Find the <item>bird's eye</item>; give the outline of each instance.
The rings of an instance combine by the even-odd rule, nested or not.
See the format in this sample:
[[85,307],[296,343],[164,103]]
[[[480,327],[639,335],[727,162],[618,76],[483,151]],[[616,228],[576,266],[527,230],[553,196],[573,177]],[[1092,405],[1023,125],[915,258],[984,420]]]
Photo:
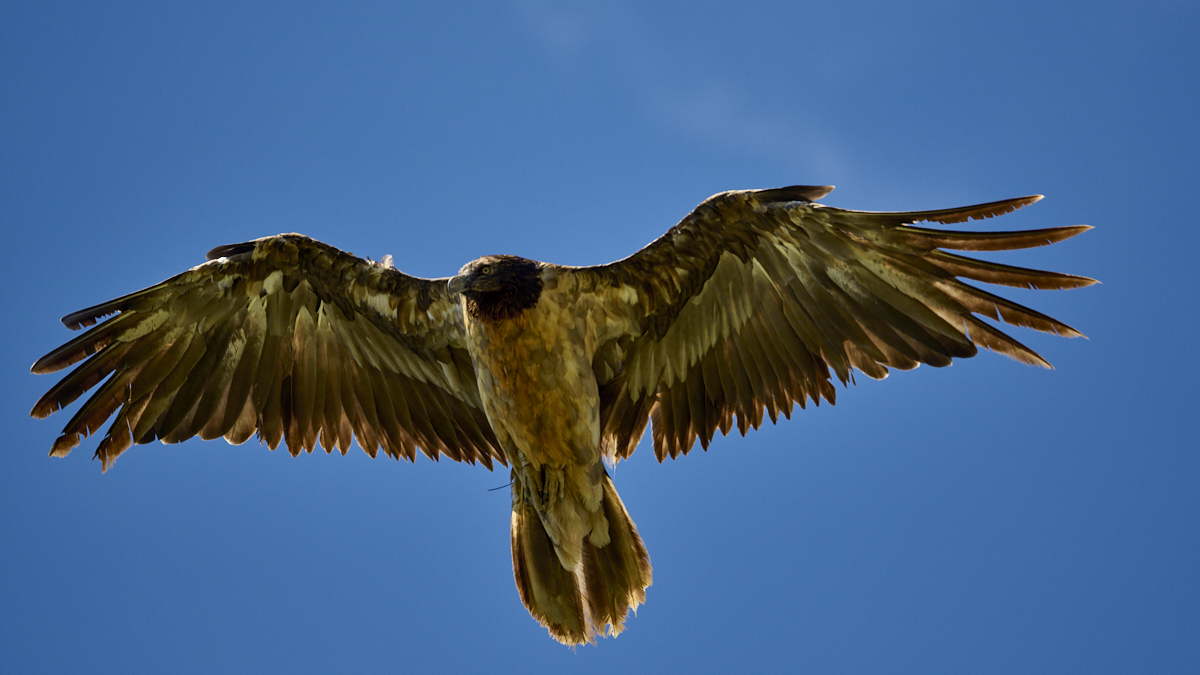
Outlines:
[[491,266],[489,265],[484,265],[479,269],[479,273],[482,274],[487,275],[485,274],[490,274],[491,270]]

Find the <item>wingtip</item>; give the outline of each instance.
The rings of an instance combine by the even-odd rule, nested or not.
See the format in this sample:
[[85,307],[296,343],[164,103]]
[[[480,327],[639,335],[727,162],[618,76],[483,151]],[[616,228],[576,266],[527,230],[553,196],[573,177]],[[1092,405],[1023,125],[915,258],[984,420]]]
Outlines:
[[79,434],[70,434],[64,433],[57,438],[50,451],[49,456],[59,458],[68,456],[72,449],[78,445],[81,440]]
[[85,327],[89,327],[96,324],[97,320],[116,311],[98,315],[93,314],[94,308],[90,308],[61,317],[60,321],[64,326],[71,330],[79,330]]
[[826,196],[836,188],[832,185],[816,186],[795,185],[784,187],[749,191],[755,194],[756,198],[765,202],[788,202],[801,201],[814,202]]
[[59,319],[64,326],[71,330],[78,330],[95,325],[101,319],[124,310],[127,302],[138,294],[134,293],[69,314]]
[[210,261],[222,258],[230,258],[240,254],[253,252],[256,246],[256,242],[251,241],[225,245],[216,247],[206,253],[206,260]]
[[30,417],[36,419],[45,419],[56,410],[46,404],[44,400],[39,400],[30,411]]

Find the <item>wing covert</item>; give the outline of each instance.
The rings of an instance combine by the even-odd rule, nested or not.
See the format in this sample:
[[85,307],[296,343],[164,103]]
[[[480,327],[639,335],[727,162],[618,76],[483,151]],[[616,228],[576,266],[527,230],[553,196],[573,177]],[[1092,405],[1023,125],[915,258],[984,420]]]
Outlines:
[[456,460],[491,464],[504,457],[482,410],[471,360],[462,344],[461,313],[442,280],[418,279],[300,235],[288,234],[213,249],[205,263],[154,286],[64,317],[69,329],[92,328],[34,363],[32,373],[50,373],[87,359],[45,394],[30,413],[39,419],[67,406],[97,384],[103,383],[70,420],[50,453],[63,456],[116,413],[96,452],[105,470],[128,447],[158,439],[172,444],[197,435],[240,444],[256,434],[273,450],[283,440],[293,455],[318,446],[345,453],[354,437],[371,457],[381,448],[389,455],[414,460],[417,447],[434,460],[442,453]]

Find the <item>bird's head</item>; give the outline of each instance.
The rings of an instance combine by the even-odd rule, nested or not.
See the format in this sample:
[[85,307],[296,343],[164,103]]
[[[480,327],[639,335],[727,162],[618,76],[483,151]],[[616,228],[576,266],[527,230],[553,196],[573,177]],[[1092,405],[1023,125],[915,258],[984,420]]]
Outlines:
[[494,255],[477,259],[464,266],[457,275],[449,280],[447,286],[452,293],[459,293],[466,298],[468,311],[477,318],[495,320],[511,318],[536,304],[542,290],[541,267],[537,262],[519,257],[507,255]]

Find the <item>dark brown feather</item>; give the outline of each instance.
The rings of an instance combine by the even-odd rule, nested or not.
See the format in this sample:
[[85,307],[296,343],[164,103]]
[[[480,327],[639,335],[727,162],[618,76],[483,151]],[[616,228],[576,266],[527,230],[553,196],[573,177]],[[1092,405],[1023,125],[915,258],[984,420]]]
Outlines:
[[1024,231],[994,232],[955,232],[912,227],[907,227],[897,231],[907,235],[902,241],[911,245],[923,247],[928,249],[937,248],[972,251],[1001,251],[1040,247],[1056,243],[1073,237],[1093,228],[1085,225]]

